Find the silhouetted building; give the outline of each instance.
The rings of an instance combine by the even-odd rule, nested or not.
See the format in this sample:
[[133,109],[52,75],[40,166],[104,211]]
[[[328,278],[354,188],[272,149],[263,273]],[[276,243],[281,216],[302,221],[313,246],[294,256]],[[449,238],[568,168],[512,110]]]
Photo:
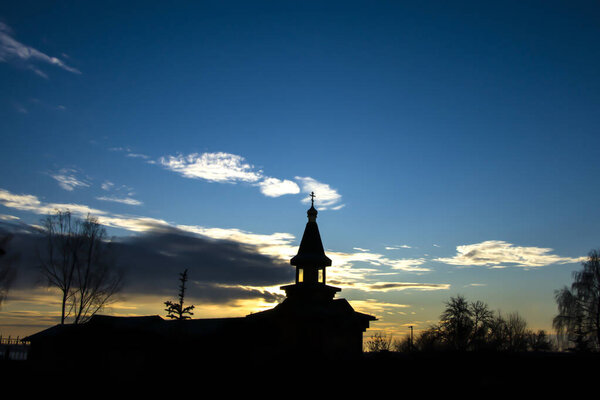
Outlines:
[[75,359],[84,359],[111,362],[129,361],[143,364],[149,361],[171,360],[175,358],[212,357],[222,359],[241,358],[259,360],[281,359],[282,357],[339,359],[356,357],[362,354],[363,334],[375,317],[355,311],[345,299],[335,299],[335,294],[342,289],[326,285],[326,268],[331,266],[331,261],[325,254],[316,220],[318,211],[313,206],[307,211],[308,219],[297,255],[289,261],[296,267],[296,283],[281,287],[286,292],[286,299],[272,309],[237,318],[174,320],[165,320],[159,316],[129,317],[93,316],[86,324],[72,325],[58,325],[25,338],[31,343],[31,358],[68,361]]
[[286,299],[273,309],[246,316],[251,320],[260,321],[272,331],[277,342],[280,353],[289,353],[297,355],[320,356],[335,358],[356,356],[362,353],[363,333],[369,326],[369,322],[375,320],[375,317],[355,311],[345,299],[334,299],[335,294],[342,289],[326,285],[326,270],[332,263],[325,253],[316,220],[318,213],[313,204],[307,213],[308,219],[297,255],[291,259],[290,263],[296,267],[296,283],[282,287],[286,294]]

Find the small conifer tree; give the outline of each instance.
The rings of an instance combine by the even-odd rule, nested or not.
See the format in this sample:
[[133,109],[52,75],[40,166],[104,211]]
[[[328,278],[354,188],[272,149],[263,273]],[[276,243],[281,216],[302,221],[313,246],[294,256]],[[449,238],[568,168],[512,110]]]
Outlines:
[[167,311],[167,317],[172,319],[183,320],[190,319],[193,314],[194,305],[184,307],[184,299],[186,287],[187,277],[187,269],[182,273],[180,273],[180,277],[179,296],[179,302],[175,303],[171,301],[166,301],[164,304],[168,307],[164,310]]

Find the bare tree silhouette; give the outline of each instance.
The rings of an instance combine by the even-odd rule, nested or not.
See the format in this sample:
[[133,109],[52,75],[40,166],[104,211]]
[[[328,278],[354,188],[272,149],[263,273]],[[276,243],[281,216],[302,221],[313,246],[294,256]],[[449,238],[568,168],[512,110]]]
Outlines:
[[553,325],[561,339],[574,343],[576,350],[598,350],[600,346],[600,255],[599,250],[593,250],[589,253],[587,261],[582,263],[582,270],[573,272],[574,281],[570,288],[565,287],[555,292],[555,297],[558,307],[558,313],[553,320]]
[[10,254],[8,251],[9,244],[12,239],[12,235],[6,234],[0,238],[0,307],[8,295],[8,292],[16,274],[16,268],[15,264],[18,262],[19,254]]
[[86,219],[80,222],[81,248],[82,254],[76,266],[76,284],[74,300],[74,323],[80,323],[86,321],[109,303],[114,300],[114,295],[121,290],[123,279],[123,270],[115,268],[116,263],[106,236],[106,230],[99,224],[97,219],[88,215]]
[[366,347],[369,352],[375,352],[390,351],[392,347],[392,336],[386,334],[382,332],[375,332],[371,337],[366,343]]
[[42,222],[45,230],[46,248],[39,256],[40,260],[41,272],[50,287],[56,287],[61,292],[61,324],[64,324],[67,318],[73,314],[74,323],[81,323],[86,321],[110,302],[114,300],[116,293],[121,289],[123,276],[122,271],[116,268],[115,260],[111,256],[105,229],[98,223],[97,219],[88,215],[84,221],[72,217],[70,212],[58,210],[54,215],[46,217]]
[[464,297],[460,295],[456,297],[451,297],[449,301],[445,303],[446,307],[440,317],[441,319],[440,326],[446,341],[456,350],[467,350],[474,327],[473,314],[472,309],[467,301]]
[[517,312],[509,313],[505,323],[505,350],[512,351],[523,351],[527,350],[527,322]]
[[196,307],[193,305],[184,307],[184,300],[186,287],[187,277],[187,269],[182,273],[180,273],[180,284],[179,288],[180,290],[178,296],[179,300],[178,304],[167,300],[164,304],[168,307],[164,310],[167,311],[167,317],[174,319],[181,320],[190,319],[193,314],[191,311]]

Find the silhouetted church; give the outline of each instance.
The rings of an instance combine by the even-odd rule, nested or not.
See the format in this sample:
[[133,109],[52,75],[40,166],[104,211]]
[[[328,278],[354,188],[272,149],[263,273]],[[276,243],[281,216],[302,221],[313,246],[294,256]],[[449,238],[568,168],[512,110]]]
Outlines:
[[31,342],[31,358],[69,361],[75,359],[85,359],[116,363],[125,361],[143,363],[194,357],[228,359],[236,358],[271,360],[289,356],[298,357],[337,359],[357,357],[362,354],[363,334],[375,317],[355,311],[345,299],[333,299],[341,289],[326,285],[326,269],[332,262],[325,254],[316,220],[318,213],[313,204],[307,213],[308,219],[297,255],[289,261],[296,267],[296,283],[281,287],[286,292],[286,299],[272,309],[237,318],[198,319],[184,320],[165,320],[159,316],[129,317],[93,316],[88,323],[77,325],[58,325],[25,338]]

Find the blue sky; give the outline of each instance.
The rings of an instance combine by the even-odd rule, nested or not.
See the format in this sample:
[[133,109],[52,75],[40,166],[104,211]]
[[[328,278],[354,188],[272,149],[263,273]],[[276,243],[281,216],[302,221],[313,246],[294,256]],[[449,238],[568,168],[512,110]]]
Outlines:
[[[596,2],[341,2],[200,2],[173,4],[165,2],[22,2],[0,5],[0,89],[0,213],[7,224],[35,224],[58,204],[83,213],[92,210],[120,240],[151,234],[161,224],[206,238],[233,240],[283,263],[299,243],[303,229],[309,191],[316,192],[320,232],[334,265],[329,274],[356,308],[379,316],[374,328],[403,333],[408,323],[423,328],[436,320],[446,299],[457,294],[486,302],[494,309],[520,312],[533,327],[549,329],[555,308],[553,291],[570,283],[571,273],[590,250],[598,246],[600,164],[597,159],[600,94],[600,52],[598,48],[600,8]],[[0,311],[2,331],[31,332],[30,312],[51,325],[56,310],[39,308],[45,300],[20,302],[27,290],[40,294],[42,289],[17,285]],[[131,291],[110,311],[116,314],[162,313],[163,298],[177,287],[175,272],[158,297]],[[267,305],[265,299],[235,298],[211,302],[198,294],[197,316],[239,315]],[[277,292],[280,275],[259,290]],[[191,269],[191,277],[200,288],[208,284]]]

